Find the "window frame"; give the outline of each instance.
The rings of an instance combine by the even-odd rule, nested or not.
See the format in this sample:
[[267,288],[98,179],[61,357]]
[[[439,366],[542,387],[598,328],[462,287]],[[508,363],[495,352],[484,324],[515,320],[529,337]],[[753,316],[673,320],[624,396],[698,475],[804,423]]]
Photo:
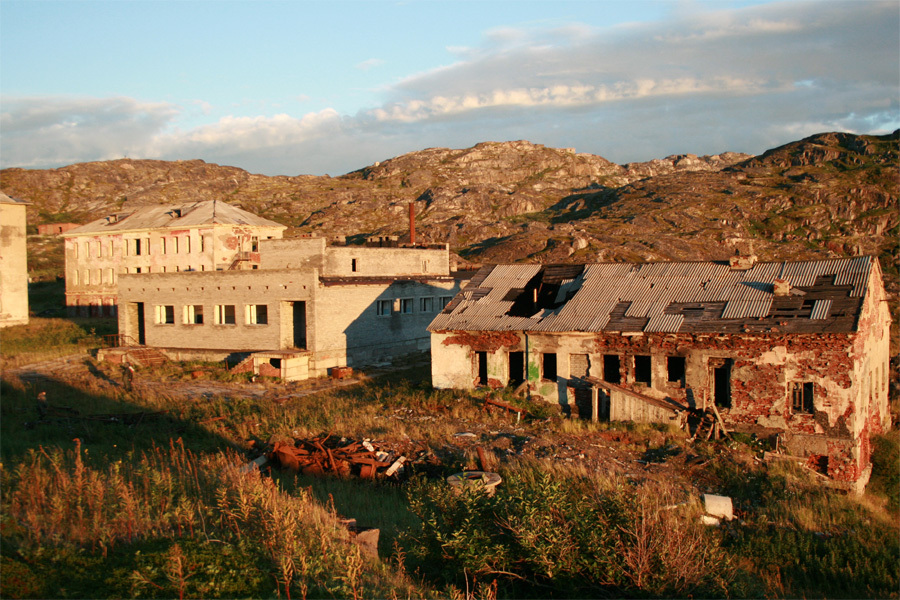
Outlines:
[[175,316],[174,305],[156,304],[155,309],[156,325],[175,325]]
[[204,323],[203,304],[195,305],[183,305],[183,324],[188,325],[203,325]]
[[792,381],[789,390],[789,400],[792,414],[802,414],[811,415],[815,414],[815,383],[811,381]]
[[380,317],[390,316],[393,312],[393,300],[387,299],[376,300],[376,315]]
[[268,304],[247,304],[245,307],[245,323],[248,325],[268,325]]
[[214,307],[214,324],[232,326],[236,325],[236,305],[232,304],[216,304]]

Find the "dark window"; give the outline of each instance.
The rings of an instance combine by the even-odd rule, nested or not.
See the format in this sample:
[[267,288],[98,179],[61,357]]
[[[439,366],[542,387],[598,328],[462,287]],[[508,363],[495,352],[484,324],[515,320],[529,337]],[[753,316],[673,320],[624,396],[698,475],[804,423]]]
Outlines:
[[543,379],[552,380],[557,380],[557,355],[554,353],[542,353],[542,367]]
[[251,236],[250,243],[250,251],[253,252],[258,252],[259,248],[259,238],[256,236]]
[[615,384],[620,384],[621,380],[621,374],[620,359],[619,355],[611,354],[613,355],[604,355],[603,360],[603,371],[604,381]]
[[358,268],[358,262],[356,258],[352,258],[354,259],[351,259],[351,271],[353,272],[357,272]]
[[685,381],[685,368],[686,364],[685,357],[674,356],[670,356],[667,358],[668,380],[671,383],[679,383],[683,385]]
[[509,352],[508,361],[509,359],[509,384],[513,386],[517,386],[523,382],[525,378],[525,367],[524,352],[518,351]]
[[476,353],[477,360],[478,380],[478,385],[487,386],[488,381],[487,352],[480,351]]
[[814,414],[814,384],[811,382],[794,382],[792,385],[792,411],[796,413],[803,413]]
[[731,377],[732,359],[725,359],[710,365],[713,369],[713,392],[715,405],[724,408],[731,408]]
[[642,383],[648,386],[652,386],[651,375],[651,357],[646,355],[637,355],[634,357],[635,373],[635,381],[638,383]]

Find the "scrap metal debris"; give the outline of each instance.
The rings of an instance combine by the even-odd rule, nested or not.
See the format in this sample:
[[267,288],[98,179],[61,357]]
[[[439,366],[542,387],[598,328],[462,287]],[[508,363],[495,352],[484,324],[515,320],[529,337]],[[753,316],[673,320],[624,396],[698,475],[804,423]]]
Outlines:
[[[309,439],[296,439],[293,444],[276,442],[273,449],[267,456],[281,466],[308,475],[320,476],[327,474],[334,474],[342,477],[355,476],[365,479],[373,479],[377,477],[398,477],[406,471],[406,465],[410,462],[407,456],[395,451],[380,450],[373,445],[370,440],[356,441],[328,436]],[[422,459],[426,452],[422,448],[417,454],[417,460]]]

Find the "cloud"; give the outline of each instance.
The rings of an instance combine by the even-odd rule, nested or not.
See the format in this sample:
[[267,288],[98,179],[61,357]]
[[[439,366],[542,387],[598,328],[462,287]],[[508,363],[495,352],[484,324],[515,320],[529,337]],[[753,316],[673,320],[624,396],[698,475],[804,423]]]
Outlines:
[[0,115],[0,130],[2,134],[2,160],[4,166],[20,166],[25,167],[69,164],[73,162],[119,158],[128,155],[142,155],[155,134],[174,120],[180,112],[177,106],[167,103],[148,103],[129,98],[88,98],[4,97],[2,101],[3,111]]
[[[682,153],[711,154],[730,150],[754,153],[821,131],[884,132],[900,126],[897,89],[900,85],[900,7],[894,2],[826,2],[781,2],[734,10],[707,11],[704,4],[681,4],[665,22],[632,23],[602,30],[577,23],[548,27],[498,28],[485,32],[481,45],[453,48],[458,62],[409,76],[385,88],[382,104],[345,116],[330,108],[299,115],[224,116],[214,123],[182,129],[178,121],[197,108],[127,99],[70,99],[36,98],[3,99],[3,166],[49,166],[121,156],[164,158],[201,158],[267,174],[342,173],[406,152],[434,146],[465,147],[482,141],[520,139],[597,154],[619,163]],[[358,65],[359,69],[379,66],[376,58]]]
[[354,68],[365,71],[382,66],[386,62],[382,59],[372,58],[359,63]]

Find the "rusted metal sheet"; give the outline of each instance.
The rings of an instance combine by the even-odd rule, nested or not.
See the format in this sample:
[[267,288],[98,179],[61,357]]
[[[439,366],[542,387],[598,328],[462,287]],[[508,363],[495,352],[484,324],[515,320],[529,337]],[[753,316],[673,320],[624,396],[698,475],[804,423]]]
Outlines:
[[362,442],[327,436],[310,439],[296,439],[293,444],[280,442],[275,443],[274,448],[267,455],[270,460],[283,467],[306,475],[321,476],[327,474],[343,477],[354,476],[370,479],[380,476],[389,477],[399,475],[408,457],[391,452],[378,451],[367,439]]

